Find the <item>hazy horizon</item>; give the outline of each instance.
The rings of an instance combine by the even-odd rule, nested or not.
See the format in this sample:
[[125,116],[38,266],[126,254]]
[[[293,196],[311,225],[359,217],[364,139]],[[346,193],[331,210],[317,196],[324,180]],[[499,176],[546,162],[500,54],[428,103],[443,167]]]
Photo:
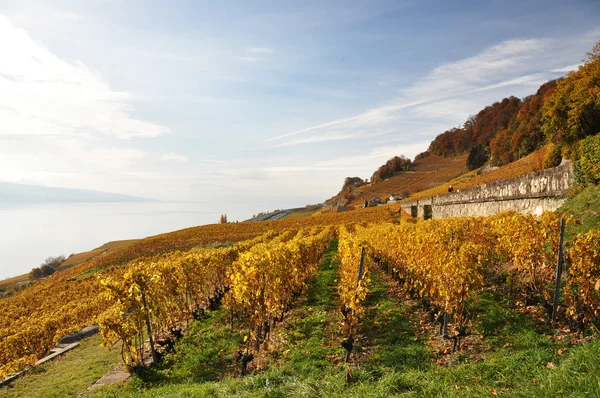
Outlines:
[[195,202],[164,202],[82,203],[56,203],[13,205],[0,204],[0,218],[3,226],[0,230],[0,240],[4,243],[0,248],[0,280],[27,273],[33,268],[41,265],[46,258],[88,251],[111,241],[129,239],[138,239],[195,226],[218,223],[220,214],[226,213],[229,221],[243,221],[253,216],[237,205],[231,204],[229,209],[222,209],[209,203]]

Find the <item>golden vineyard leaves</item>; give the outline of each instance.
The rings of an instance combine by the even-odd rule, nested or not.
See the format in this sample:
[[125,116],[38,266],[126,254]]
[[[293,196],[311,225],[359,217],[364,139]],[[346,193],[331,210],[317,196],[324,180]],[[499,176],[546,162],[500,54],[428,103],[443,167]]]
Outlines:
[[[319,259],[335,231],[327,226],[338,226],[340,270],[338,291],[341,305],[350,313],[350,329],[354,326],[364,310],[364,301],[368,293],[372,263],[377,262],[388,268],[402,281],[407,289],[430,303],[432,307],[450,314],[457,325],[465,321],[465,303],[475,300],[483,284],[487,270],[510,273],[510,281],[524,294],[548,306],[551,300],[559,236],[559,215],[547,212],[540,217],[509,212],[489,217],[391,223],[395,210],[384,206],[357,211],[291,220],[198,227],[146,239],[126,249],[77,266],[40,282],[0,302],[0,378],[17,371],[43,356],[63,335],[100,321],[105,342],[122,341],[123,355],[129,365],[139,364],[139,355],[149,324],[153,334],[159,334],[192,317],[214,297],[221,296],[231,313],[246,314],[250,331],[246,342],[260,343],[274,324],[280,320],[293,301],[316,271]],[[586,323],[598,316],[600,305],[600,232],[593,231],[574,239],[566,255],[570,268],[564,292],[567,311],[573,319]],[[362,246],[367,249],[362,278],[357,277]],[[216,242],[239,242],[222,248],[199,247]]]
[[581,322],[583,327],[588,323],[597,318],[600,313],[600,230],[593,230],[585,234],[577,236],[573,241],[572,247],[568,254],[569,270],[569,277],[567,286],[565,288],[565,302],[567,305],[567,312],[577,321]]
[[167,333],[193,317],[194,312],[207,307],[211,300],[228,292],[230,296],[227,302],[248,314],[253,340],[259,339],[262,326],[267,322],[271,327],[274,319],[280,319],[293,299],[293,295],[303,289],[307,281],[315,272],[320,258],[333,234],[331,227],[319,231],[315,230],[285,231],[277,236],[269,233],[232,247],[173,254],[155,261],[132,264],[124,274],[117,279],[107,278],[101,282],[106,288],[105,297],[113,305],[99,318],[104,345],[113,345],[117,340],[122,342],[121,350],[126,364],[132,366],[140,365],[146,333],[155,337]]
[[[484,283],[486,271],[508,274],[512,283],[521,295],[532,302],[537,302],[547,309],[551,307],[560,233],[560,214],[548,213],[537,216],[506,212],[492,217],[464,218],[410,222],[373,224],[366,227],[357,226],[352,234],[342,228],[340,234],[339,253],[341,267],[339,293],[343,308],[350,310],[350,328],[357,322],[356,318],[361,314],[368,289],[369,261],[365,261],[365,281],[357,285],[357,272],[361,247],[365,247],[368,259],[380,263],[402,282],[408,291],[421,298],[434,309],[449,314],[459,328],[465,325],[465,307],[468,301],[475,300]],[[574,318],[588,321],[595,318],[600,310],[600,291],[594,287],[600,286],[600,232],[592,231],[585,235],[577,237],[568,251],[571,267],[568,285],[564,289],[569,312]]]
[[392,219],[388,207],[376,207],[344,213],[323,215],[296,220],[218,224],[190,228],[143,239],[128,247],[83,263],[38,282],[11,297],[0,300],[0,378],[21,370],[43,356],[65,335],[98,322],[98,316],[108,309],[109,303],[101,297],[104,289],[96,275],[116,281],[130,268],[141,262],[148,263],[159,261],[161,257],[177,251],[186,252],[196,247],[217,243],[245,241],[270,231],[281,232],[290,228],[316,227],[362,221],[377,222]]
[[360,267],[361,256],[363,247],[369,247],[370,238],[367,234],[372,229],[359,226],[354,226],[354,231],[350,232],[348,228],[342,226],[339,231],[338,254],[340,265],[339,269],[338,290],[339,299],[342,312],[345,316],[346,320],[344,327],[344,335],[350,335],[364,311],[363,303],[369,291],[370,275],[369,267],[370,263],[368,254],[363,262],[362,271]]

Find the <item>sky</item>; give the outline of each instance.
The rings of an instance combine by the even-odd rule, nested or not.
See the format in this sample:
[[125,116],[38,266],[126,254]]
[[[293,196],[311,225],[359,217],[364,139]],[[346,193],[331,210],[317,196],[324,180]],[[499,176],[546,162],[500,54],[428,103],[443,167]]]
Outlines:
[[33,181],[44,185],[99,190],[167,200],[208,202],[237,207],[240,218],[260,211],[319,203],[338,192],[346,176],[368,177],[388,159],[401,154],[413,158],[437,135],[460,124],[484,107],[511,95],[522,97],[534,93],[541,84],[576,68],[600,36],[600,2],[596,1],[309,1],[188,1],[80,0],[66,1],[0,0],[0,181]]

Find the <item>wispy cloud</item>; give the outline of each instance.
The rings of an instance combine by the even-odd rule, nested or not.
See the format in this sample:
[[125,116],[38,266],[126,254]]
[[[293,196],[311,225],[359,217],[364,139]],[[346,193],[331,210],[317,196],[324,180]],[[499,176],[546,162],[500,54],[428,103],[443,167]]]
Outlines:
[[139,56],[146,57],[161,60],[181,62],[198,61],[200,58],[196,56],[180,53],[169,51],[163,51],[149,50],[139,49],[134,52]]
[[196,159],[194,160],[201,163],[216,163],[214,164],[221,163],[226,163],[226,161],[224,160],[216,159],[216,157],[214,156],[207,156],[209,157],[205,157]]
[[70,20],[74,21],[82,19],[82,15],[71,12],[65,11],[52,11],[50,14],[54,17],[65,20]]
[[428,146],[428,140],[408,144],[388,145],[372,148],[371,150],[354,155],[335,158],[317,163],[316,166],[321,167],[337,167],[349,170],[363,170],[363,173],[370,173],[378,167],[386,160],[398,155],[402,154],[411,158]]
[[188,161],[188,157],[184,155],[178,154],[171,152],[167,152],[169,153],[166,153],[161,156],[161,160],[166,161],[173,161],[181,163],[184,163]]
[[245,62],[255,63],[257,62],[262,58],[255,57],[241,57],[237,59]]
[[551,69],[550,72],[555,73],[565,73],[576,70],[583,64],[579,63],[577,64],[570,65],[560,68]]
[[393,131],[372,132],[360,131],[352,133],[340,132],[329,132],[307,137],[304,137],[287,141],[275,145],[275,147],[283,147],[326,142],[348,140],[363,140],[389,134]]
[[374,125],[381,122],[395,118],[392,114],[393,112],[408,108],[425,103],[429,100],[418,100],[420,101],[409,102],[378,107],[351,117],[339,119],[298,130],[297,130],[267,139],[265,142],[271,142],[280,140],[294,136],[327,128],[338,126],[353,125],[352,127],[368,125]]
[[23,30],[16,27],[4,16],[0,15],[0,81],[0,109],[2,120],[0,127],[0,134],[18,134],[27,135],[55,133],[60,134],[77,133],[82,130],[92,130],[98,133],[123,139],[138,137],[154,137],[172,132],[168,127],[138,119],[132,115],[133,109],[130,103],[132,95],[111,89],[99,73],[79,62],[72,64],[63,61],[34,40]]
[[477,55],[453,62],[447,63],[436,68],[424,78],[418,81],[412,86],[402,91],[406,97],[430,98],[445,97],[470,92],[482,86],[487,86],[499,80],[506,80],[506,74],[518,75],[523,74],[530,66],[529,62],[542,50],[550,45],[550,41],[545,39],[528,39],[524,40],[510,40],[487,48]]
[[238,60],[250,63],[256,63],[260,61],[263,61],[269,58],[269,56],[273,54],[274,50],[264,47],[250,47],[245,49],[245,53],[249,55],[239,57]]
[[255,54],[270,54],[274,53],[274,50],[270,49],[271,48],[259,47],[251,47],[247,49],[247,52]]
[[[426,116],[433,119],[447,116],[456,110],[451,101],[460,102],[460,98],[509,86],[538,85],[544,81],[546,77],[543,73],[527,73],[531,67],[530,62],[541,51],[549,46],[550,41],[545,39],[528,39],[507,41],[487,48],[477,55],[441,65],[425,76],[401,91],[401,97],[389,103],[352,116],[322,123],[269,138],[264,142],[273,142],[286,140],[299,135],[321,134],[326,129],[344,129],[350,133],[358,129],[371,128],[392,123],[407,117],[406,111],[411,109],[412,116]],[[468,115],[468,110],[463,109],[461,117]],[[472,102],[474,108],[478,106],[476,102]],[[463,106],[467,100],[462,100]]]

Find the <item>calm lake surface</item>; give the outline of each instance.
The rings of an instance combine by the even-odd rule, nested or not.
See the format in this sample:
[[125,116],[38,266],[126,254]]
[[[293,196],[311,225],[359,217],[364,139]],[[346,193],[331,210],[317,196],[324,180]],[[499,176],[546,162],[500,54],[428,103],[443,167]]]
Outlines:
[[49,256],[67,255],[93,249],[107,242],[116,240],[140,238],[189,227],[217,222],[220,214],[216,209],[209,209],[201,203],[70,203],[16,206],[0,206],[0,279],[22,274],[38,266]]

